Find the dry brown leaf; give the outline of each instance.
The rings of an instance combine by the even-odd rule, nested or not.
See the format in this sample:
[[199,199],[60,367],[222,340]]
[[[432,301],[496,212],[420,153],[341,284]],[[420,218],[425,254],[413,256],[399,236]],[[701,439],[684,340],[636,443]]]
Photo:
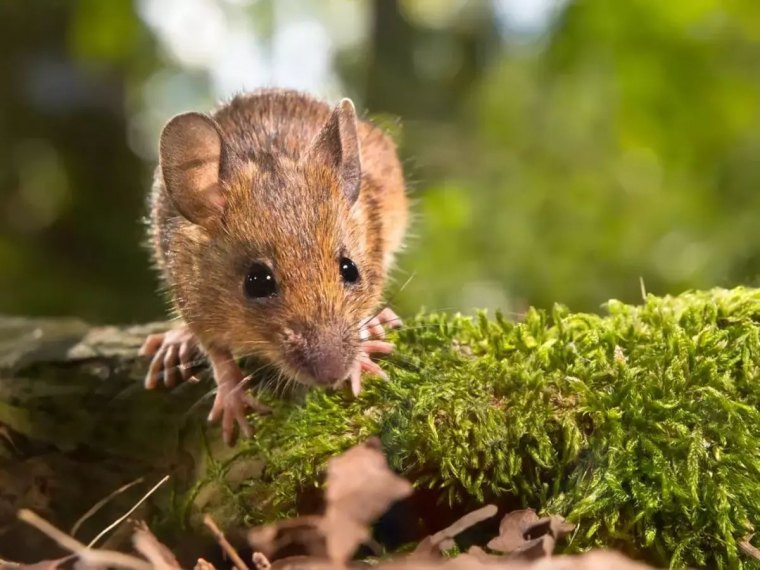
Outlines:
[[360,544],[370,538],[369,525],[387,510],[393,503],[412,494],[413,489],[411,484],[391,471],[381,450],[379,439],[372,438],[366,442],[329,461],[327,467],[326,492],[326,509],[320,525],[326,538],[328,559],[337,562],[344,563],[352,556]]
[[412,484],[390,471],[378,438],[374,437],[328,461],[325,497],[326,508],[323,516],[309,516],[257,527],[248,532],[249,544],[270,558],[286,545],[300,544],[312,558],[329,560],[343,564],[353,555],[359,545],[370,538],[370,525],[395,502],[412,494]]
[[298,518],[280,521],[270,524],[257,526],[248,531],[248,541],[251,546],[268,558],[273,558],[284,548],[294,545],[300,545],[309,556],[324,558],[327,551],[325,538],[320,524],[321,516],[304,516]]
[[576,527],[560,516],[554,515],[547,517],[539,518],[533,509],[521,509],[507,514],[500,523],[499,536],[491,540],[487,546],[496,551],[522,557],[522,558],[533,559],[549,556],[553,553],[557,540],[572,531]]
[[332,513],[337,513],[359,525],[366,526],[373,522],[395,502],[412,494],[412,487],[410,483],[392,472],[389,468],[378,438],[374,437],[342,454],[328,461],[325,498],[327,506],[326,519]]
[[413,551],[411,555],[416,557],[429,556],[436,556],[449,549],[454,546],[453,539],[462,532],[475,525],[494,516],[498,510],[495,505],[488,505],[475,511],[473,511],[463,516],[446,528],[431,535],[422,540]]
[[539,519],[526,530],[526,538],[535,538],[549,533],[557,539],[567,535],[575,529],[575,525],[567,522],[564,518],[558,515],[553,515]]
[[530,526],[539,520],[539,518],[533,509],[520,509],[506,514],[502,519],[499,528],[499,536],[491,540],[487,545],[490,549],[505,553],[510,553],[525,545],[526,540],[523,534]]

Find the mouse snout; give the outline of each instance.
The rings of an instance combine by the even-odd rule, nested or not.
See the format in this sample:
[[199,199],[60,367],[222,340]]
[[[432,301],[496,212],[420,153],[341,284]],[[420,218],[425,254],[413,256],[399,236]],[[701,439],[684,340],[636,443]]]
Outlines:
[[305,376],[311,379],[315,384],[327,386],[334,384],[348,376],[350,365],[354,359],[350,339],[341,333],[341,328],[336,326],[328,326],[316,328],[309,327],[300,329],[292,328],[289,337],[289,346],[287,352],[291,365],[300,372],[299,376]]

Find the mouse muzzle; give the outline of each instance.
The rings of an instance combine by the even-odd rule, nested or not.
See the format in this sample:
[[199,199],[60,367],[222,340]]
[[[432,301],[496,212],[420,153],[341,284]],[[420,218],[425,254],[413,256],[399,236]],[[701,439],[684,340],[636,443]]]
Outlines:
[[346,378],[355,359],[356,348],[353,339],[348,335],[343,333],[343,327],[335,326],[316,327],[304,328],[299,332],[294,328],[285,329],[285,341],[284,354],[288,364],[298,372],[297,379],[322,386],[331,386]]

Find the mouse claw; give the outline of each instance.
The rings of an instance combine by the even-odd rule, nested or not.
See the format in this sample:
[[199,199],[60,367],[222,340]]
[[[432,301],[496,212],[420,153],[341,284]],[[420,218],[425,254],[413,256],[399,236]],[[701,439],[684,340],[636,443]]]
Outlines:
[[361,343],[361,350],[363,354],[368,354],[377,353],[388,354],[392,353],[395,348],[393,344],[385,341],[379,340],[369,340]]
[[172,388],[181,380],[192,380],[194,372],[200,363],[196,358],[200,353],[198,341],[185,325],[181,327],[159,334],[152,334],[148,336],[138,352],[139,356],[151,356],[151,362],[145,380],[145,388],[150,390],[156,388],[162,379],[167,388]]
[[367,357],[365,357],[360,359],[360,371],[369,373],[378,376],[384,380],[388,380],[388,376],[386,372],[376,363],[372,361]]
[[232,447],[237,439],[235,429],[236,423],[240,433],[245,438],[251,438],[252,430],[246,416],[250,401],[242,391],[239,385],[230,387],[229,384],[221,384],[218,388],[213,406],[208,418],[208,422],[215,423],[220,420],[224,443]]
[[147,336],[144,342],[138,352],[138,356],[153,356],[161,347],[163,343],[165,334],[151,334]]
[[396,348],[391,343],[379,340],[368,340],[361,343],[360,348],[360,354],[348,378],[350,385],[352,394],[357,397],[360,392],[362,373],[368,373],[379,377],[384,380],[388,380],[388,375],[379,365],[371,360],[369,355],[375,353],[389,354]]
[[367,340],[372,337],[379,339],[385,339],[385,328],[391,329],[400,327],[403,324],[401,318],[390,308],[386,307],[373,317],[362,323],[360,327],[360,336],[361,340]]
[[361,390],[361,375],[362,371],[360,366],[355,366],[350,375],[349,379],[351,391],[354,397],[358,396]]
[[237,439],[236,424],[240,434],[245,438],[249,438],[254,434],[248,421],[247,412],[251,411],[261,415],[269,414],[272,410],[259,402],[251,394],[244,390],[246,382],[250,377],[244,378],[238,366],[229,354],[215,352],[210,354],[218,386],[214,402],[207,421],[214,423],[221,420],[221,425],[223,440],[229,446],[234,445]]

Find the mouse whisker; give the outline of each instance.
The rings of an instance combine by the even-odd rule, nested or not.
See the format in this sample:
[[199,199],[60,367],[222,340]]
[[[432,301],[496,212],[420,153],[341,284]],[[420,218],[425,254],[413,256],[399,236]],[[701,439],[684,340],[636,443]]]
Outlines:
[[217,391],[215,387],[210,390],[206,392],[198,399],[192,404],[188,408],[184,415],[185,419],[189,416],[205,401],[213,397]]
[[[414,330],[418,328],[423,328],[439,326],[435,323],[418,323],[420,324],[408,325],[403,325],[403,330]],[[393,323],[394,322],[403,322],[405,318],[400,317],[397,319],[391,319],[387,322]],[[365,325],[361,327],[360,326],[359,331],[362,332],[370,329],[369,325]]]
[[384,360],[390,363],[394,366],[400,368],[404,368],[408,370],[419,370],[420,366],[411,359],[400,354],[392,354],[387,356]]
[[[380,309],[373,315],[368,318],[362,318],[357,323],[361,331],[369,327],[369,322],[378,316],[391,303],[384,303]],[[428,313],[452,311],[457,308],[452,306],[448,306],[446,307],[439,307],[425,310]],[[414,315],[410,316],[401,316],[397,315],[397,318],[388,320],[387,322],[391,323],[408,319],[414,318]],[[405,325],[404,328],[408,328]]]
[[368,318],[360,319],[358,323],[361,327],[366,325],[362,325],[362,323],[368,323],[380,315],[384,308],[391,305],[397,297],[408,285],[416,275],[416,273],[412,273],[406,281],[402,285],[391,297],[384,301],[383,306],[374,314]]
[[285,375],[281,373],[281,393],[283,397],[291,390],[292,390],[294,382],[295,382],[293,378]]
[[289,382],[291,378],[287,376],[280,370],[278,373],[275,383],[278,393],[279,397],[284,397]]
[[414,271],[392,296],[388,299],[386,304],[392,304],[392,302],[396,300],[397,296],[404,291],[404,290],[409,284],[416,276],[416,274]]

